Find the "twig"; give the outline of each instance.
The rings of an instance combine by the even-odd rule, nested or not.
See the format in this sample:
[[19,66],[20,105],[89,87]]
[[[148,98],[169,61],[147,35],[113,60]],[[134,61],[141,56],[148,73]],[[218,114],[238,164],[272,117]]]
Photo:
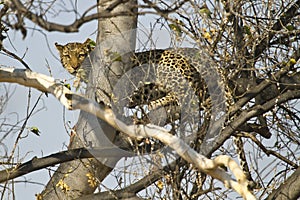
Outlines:
[[275,151],[267,149],[262,143],[258,141],[258,139],[253,135],[245,132],[241,135],[244,137],[250,138],[251,140],[269,156],[270,155],[272,155],[278,158],[288,164],[295,168],[299,167],[298,166],[297,164],[291,161],[285,157]]
[[17,60],[23,65],[24,65],[25,68],[31,71],[32,71],[25,61],[21,58],[15,54],[4,48],[2,48],[1,51],[2,51],[8,55],[13,57],[13,58]]

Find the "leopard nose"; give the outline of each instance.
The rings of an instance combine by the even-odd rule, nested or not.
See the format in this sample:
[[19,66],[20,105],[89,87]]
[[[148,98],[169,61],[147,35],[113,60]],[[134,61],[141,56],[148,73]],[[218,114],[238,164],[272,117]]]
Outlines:
[[73,65],[73,69],[76,70],[81,66],[79,65]]
[[74,70],[75,70],[80,67],[80,64],[78,62],[74,61],[70,63],[72,64],[71,65]]

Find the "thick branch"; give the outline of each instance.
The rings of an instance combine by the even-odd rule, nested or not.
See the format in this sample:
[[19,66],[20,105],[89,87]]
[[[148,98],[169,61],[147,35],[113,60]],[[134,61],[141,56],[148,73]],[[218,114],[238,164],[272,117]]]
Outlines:
[[[74,19],[74,22],[68,25],[64,25],[52,22],[47,21],[43,16],[35,14],[24,6],[22,2],[18,0],[13,0],[9,2],[11,10],[21,13],[28,19],[42,28],[48,31],[71,32],[78,32],[80,27],[84,24],[91,21],[102,18],[102,19],[107,18],[111,18],[121,16],[132,16],[137,13],[125,11],[112,12],[118,5],[126,3],[128,1],[122,0],[118,0],[112,3],[105,9],[100,12],[86,16],[84,15],[78,19]],[[181,7],[186,1],[185,0],[178,3],[174,8],[166,9],[162,9],[155,5],[149,1],[144,1],[149,4],[149,8],[153,8],[157,12],[145,11],[147,12],[140,12],[136,14],[142,15],[149,13],[154,14],[158,14],[155,12],[166,15],[175,11]],[[134,10],[134,7],[130,8]]]
[[222,132],[216,139],[213,146],[209,151],[208,155],[212,154],[212,153],[220,147],[231,135],[238,127],[242,126],[245,122],[253,117],[257,116],[266,112],[270,110],[276,105],[281,104],[288,101],[293,99],[300,98],[300,91],[298,90],[289,90],[284,93],[277,97],[276,97],[261,105],[257,105],[252,107],[252,108],[242,111],[237,118],[228,125],[226,127]]
[[70,107],[71,105],[69,101],[65,96],[64,94],[69,93],[71,93],[71,91],[61,83],[57,83],[54,78],[41,74],[27,70],[21,69],[8,68],[4,68],[0,67],[0,82],[4,82],[17,83],[24,86],[28,87],[32,87],[44,92],[50,93],[54,95],[66,108],[71,109]]
[[[67,25],[63,25],[56,23],[50,22],[44,19],[42,16],[35,14],[28,9],[23,5],[21,1],[17,0],[12,0],[11,3],[11,9],[24,14],[24,16],[30,20],[34,23],[46,30],[50,31],[71,32],[78,32],[80,27],[87,22],[89,22],[96,19],[103,18],[110,18],[118,16],[126,16],[133,15],[133,13],[119,11],[121,12],[113,12],[112,14],[111,10],[116,6],[114,3],[114,7],[109,7],[109,9],[105,10],[104,10],[100,13],[93,14],[76,19],[75,20],[72,24]],[[124,2],[123,1],[119,1],[119,4]]]
[[0,171],[0,182],[4,182],[21,176],[29,173],[35,171],[42,169],[62,163],[78,159],[97,157],[124,157],[133,156],[129,152],[125,153],[127,151],[117,151],[121,149],[117,148],[95,149],[77,148],[79,149],[72,149],[65,151],[57,153],[44,157],[40,158],[34,157],[29,161],[12,168]]
[[275,82],[276,82],[284,75],[288,72],[290,67],[289,66],[285,66],[287,67],[283,68],[274,74],[271,79],[266,79],[263,81],[258,85],[253,87],[246,92],[245,93],[242,98],[239,99],[230,109],[230,115],[232,115],[236,113],[238,111],[250,100],[256,96],[262,91],[269,86]]

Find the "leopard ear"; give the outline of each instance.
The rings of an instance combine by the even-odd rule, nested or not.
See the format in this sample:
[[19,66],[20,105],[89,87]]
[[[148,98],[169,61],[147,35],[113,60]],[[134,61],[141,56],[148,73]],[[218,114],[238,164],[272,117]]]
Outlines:
[[93,39],[87,38],[85,42],[83,43],[91,50],[93,50],[94,49],[96,45],[95,41],[91,40]]
[[55,45],[58,51],[61,52],[62,52],[63,48],[64,47],[56,42]]

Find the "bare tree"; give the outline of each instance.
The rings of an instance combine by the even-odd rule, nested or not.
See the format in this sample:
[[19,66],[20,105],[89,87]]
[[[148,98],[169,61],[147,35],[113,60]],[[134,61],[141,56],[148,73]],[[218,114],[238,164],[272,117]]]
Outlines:
[[[0,172],[0,179],[3,184],[3,194],[8,191],[10,180],[33,171],[60,164],[42,192],[37,195],[37,199],[198,199],[206,198],[219,199],[233,198],[238,194],[247,199],[296,199],[300,196],[299,187],[299,121],[298,106],[300,77],[298,70],[299,50],[299,11],[300,1],[262,2],[244,1],[151,1],[145,0],[138,2],[133,0],[99,1],[82,12],[78,11],[76,1],[68,4],[58,1],[24,1],[13,0],[0,2],[0,48],[2,53],[18,61],[27,70],[14,70],[1,67],[0,76],[1,82],[18,83],[55,96],[68,109],[81,109],[77,124],[73,128],[68,150],[42,158],[35,158],[27,162],[14,165],[13,161],[22,133],[26,128],[39,135],[38,127],[27,127],[27,122],[36,108],[28,109],[27,115],[21,126],[11,124],[12,129],[18,127],[19,135],[9,156],[3,156],[2,166],[13,166]],[[86,86],[85,94],[72,93],[64,84],[50,77],[31,71],[31,67],[22,56],[18,55],[3,43],[11,38],[11,34],[20,32],[25,40],[31,27],[27,24],[39,27],[46,35],[50,30],[67,33],[80,31],[80,27],[94,20],[98,21],[96,49],[89,55],[83,65],[91,71]],[[129,106],[121,100],[143,95],[147,87],[151,87],[163,94],[169,92],[167,88],[161,88],[157,82],[171,81],[159,76],[159,66],[167,67],[162,53],[167,51],[157,48],[155,29],[164,29],[168,34],[171,54],[184,57],[196,70],[191,72],[184,72],[184,78],[198,77],[199,82],[187,83],[187,87],[201,88],[196,91],[196,98],[182,105],[178,120],[177,114],[165,117],[166,121],[161,122],[160,117],[166,113],[140,105]],[[148,55],[148,60],[155,60],[158,55],[162,55],[158,65],[138,66],[146,63],[139,60],[143,55]],[[72,23],[65,25],[55,20],[56,16],[64,15],[65,13],[73,15]],[[106,188],[102,181],[110,175],[113,176],[117,184],[117,188]],[[1,133],[2,141],[10,132],[5,121],[1,121]],[[147,31],[143,29],[149,25],[136,22],[138,16],[152,20]],[[2,111],[9,95],[9,89],[0,100]],[[180,91],[172,87],[173,92],[180,98]],[[241,160],[241,169],[232,158]],[[223,168],[228,168],[231,172],[226,172]],[[173,109],[165,105],[165,109]],[[98,187],[100,192],[94,193]],[[134,53],[137,48],[140,53]],[[238,148],[234,148],[233,142]]]

